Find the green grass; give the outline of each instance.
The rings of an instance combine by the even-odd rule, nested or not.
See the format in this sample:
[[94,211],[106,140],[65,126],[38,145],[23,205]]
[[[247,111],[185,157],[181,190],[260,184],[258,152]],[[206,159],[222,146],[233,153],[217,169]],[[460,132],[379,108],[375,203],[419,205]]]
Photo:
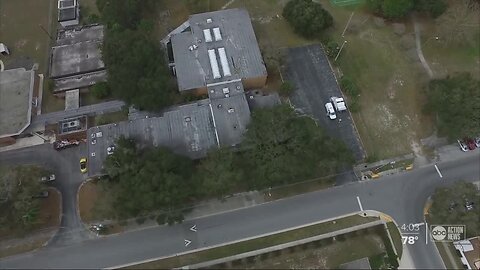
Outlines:
[[[447,269],[463,269],[463,265],[460,260],[460,257],[457,256],[456,250],[453,245],[452,243],[445,243],[445,245],[441,242],[435,242],[435,243],[444,263]],[[452,261],[447,254],[449,251],[453,256],[454,260]]]
[[[57,26],[57,1],[53,0],[0,0],[0,33],[1,41],[9,47],[11,55],[7,57],[1,57],[7,66],[20,60],[27,58],[38,64],[38,72],[47,75],[48,56],[53,42],[48,35],[55,39]],[[64,109],[64,101],[55,97],[48,91],[44,91],[42,103],[42,112],[50,112]],[[47,34],[42,28],[49,32]],[[32,11],[27,13],[24,11]]]
[[124,110],[116,112],[115,112],[99,115],[95,117],[95,125],[102,125],[111,123],[115,123],[123,121],[128,120],[128,112],[127,112]]
[[400,232],[394,222],[388,222],[387,224],[387,228],[389,232],[396,250],[399,258],[402,258],[403,252],[403,247],[402,240]]
[[385,164],[387,165],[377,167],[377,168],[371,170],[375,173],[378,173],[398,168],[404,168],[412,164],[413,164],[414,159],[412,157],[411,159],[407,159],[398,161],[391,165]]
[[300,239],[306,238],[342,229],[351,227],[355,225],[367,223],[379,219],[369,217],[367,218],[356,215],[335,220],[335,224],[331,221],[303,228],[263,237],[241,242],[209,249],[201,251],[173,257],[158,260],[152,262],[135,265],[127,268],[138,269],[162,269],[179,267],[225,257],[243,253],[254,250],[260,249],[285,243]]
[[[334,186],[335,182],[335,178],[327,178],[325,179],[321,179],[312,181],[297,183],[291,185],[279,187],[271,190],[270,192],[271,196],[266,196],[266,200],[275,200],[288,197],[315,191],[317,190],[326,189]],[[266,193],[268,194],[268,189]]]

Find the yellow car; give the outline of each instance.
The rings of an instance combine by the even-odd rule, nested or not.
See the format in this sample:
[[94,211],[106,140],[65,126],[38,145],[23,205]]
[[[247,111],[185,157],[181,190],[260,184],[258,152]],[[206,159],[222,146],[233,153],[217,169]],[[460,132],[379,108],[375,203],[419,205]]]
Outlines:
[[80,170],[82,173],[86,173],[87,171],[87,159],[85,158],[81,158],[80,161]]

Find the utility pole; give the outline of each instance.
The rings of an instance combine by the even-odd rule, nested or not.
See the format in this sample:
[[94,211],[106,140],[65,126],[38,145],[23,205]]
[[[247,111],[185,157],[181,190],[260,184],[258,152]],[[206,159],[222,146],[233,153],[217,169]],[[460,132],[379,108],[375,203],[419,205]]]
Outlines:
[[54,39],[46,29],[40,24],[39,25],[39,26],[48,36],[53,42],[54,40]]
[[346,40],[345,40],[340,48],[339,53],[338,51],[337,55],[334,60],[336,63],[336,61],[340,54],[344,46],[347,42]]

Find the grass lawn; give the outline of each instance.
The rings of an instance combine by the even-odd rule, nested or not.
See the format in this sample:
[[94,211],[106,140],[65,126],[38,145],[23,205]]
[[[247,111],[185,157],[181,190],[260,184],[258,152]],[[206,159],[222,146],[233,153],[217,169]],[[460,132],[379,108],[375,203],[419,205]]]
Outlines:
[[367,218],[355,215],[336,220],[318,224],[299,229],[289,231],[277,234],[236,243],[178,256],[163,259],[147,263],[132,266],[127,268],[138,269],[161,269],[178,267],[182,266],[230,256],[250,251],[293,241],[299,239],[307,238],[313,236],[346,228],[351,227],[355,225],[362,224],[377,220],[377,218],[367,217]]
[[345,263],[367,257],[374,257],[385,254],[385,248],[381,237],[373,232],[368,234],[350,237],[343,241],[337,241],[318,248],[313,248],[305,250],[298,250],[293,253],[288,254],[288,252],[276,258],[269,258],[265,260],[260,260],[261,257],[253,263],[242,264],[242,268],[251,269],[334,269]]
[[78,196],[79,200],[79,211],[82,221],[87,223],[93,221],[93,208],[98,198],[98,189],[96,184],[92,181],[87,181],[89,182],[84,183],[79,190]]
[[335,178],[323,178],[321,179],[312,181],[297,183],[285,186],[278,187],[271,190],[270,191],[271,196],[268,195],[268,189],[265,193],[265,200],[270,201],[276,200],[297,195],[315,191],[317,190],[326,189],[334,186],[335,182]]
[[109,113],[104,114],[95,116],[95,125],[102,125],[106,124],[119,122],[123,121],[128,120],[128,112],[121,110],[121,111]]
[[[38,72],[43,74],[47,77],[48,56],[53,42],[49,36],[55,38],[57,26],[57,1],[53,0],[0,0],[0,32],[1,42],[5,43],[9,48],[11,55],[6,57],[0,56],[8,68],[8,66],[18,67],[22,65],[26,62],[31,62],[38,63]],[[42,104],[42,113],[63,110],[64,106],[64,101],[55,97],[47,89],[46,84],[44,84],[44,88]]]
[[387,227],[391,237],[396,250],[399,258],[402,258],[403,251],[403,247],[401,235],[399,230],[395,224],[394,222],[388,222],[387,225]]
[[[447,269],[463,269],[463,265],[461,261],[459,256],[457,256],[457,252],[455,248],[452,243],[436,242],[435,243],[443,261]],[[448,254],[448,253],[452,254],[453,260],[451,260]]]

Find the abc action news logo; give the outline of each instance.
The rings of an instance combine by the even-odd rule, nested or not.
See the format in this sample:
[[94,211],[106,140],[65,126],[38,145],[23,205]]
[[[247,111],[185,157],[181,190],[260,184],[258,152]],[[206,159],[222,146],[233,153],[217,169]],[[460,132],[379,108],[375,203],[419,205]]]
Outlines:
[[430,231],[434,241],[441,242],[459,241],[460,240],[466,239],[466,226],[464,225],[430,225]]

